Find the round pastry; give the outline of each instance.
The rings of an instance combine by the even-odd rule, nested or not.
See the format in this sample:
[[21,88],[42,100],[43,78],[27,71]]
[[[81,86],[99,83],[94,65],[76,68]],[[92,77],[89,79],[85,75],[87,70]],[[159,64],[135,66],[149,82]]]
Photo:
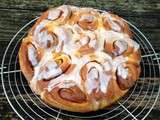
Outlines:
[[125,23],[123,19],[116,15],[106,12],[100,12],[96,9],[90,8],[82,8],[66,5],[62,5],[62,6],[50,9],[42,14],[33,27],[29,31],[28,35],[23,40],[19,52],[19,57],[20,67],[29,84],[30,88],[44,100],[47,104],[65,110],[76,112],[88,112],[102,109],[112,104],[125,94],[134,84],[139,77],[140,73],[140,61],[141,57],[139,44],[132,40],[132,34],[127,23]]

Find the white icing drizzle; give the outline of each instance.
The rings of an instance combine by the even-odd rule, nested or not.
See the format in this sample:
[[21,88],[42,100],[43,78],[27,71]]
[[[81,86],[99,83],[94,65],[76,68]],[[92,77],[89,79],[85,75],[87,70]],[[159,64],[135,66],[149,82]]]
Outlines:
[[89,38],[90,37],[87,36],[83,37],[81,40],[80,38],[80,42],[82,46],[88,44],[89,42]]
[[[128,75],[128,74],[127,70],[122,69],[121,65],[123,65],[128,59],[128,57],[119,56],[117,57],[114,59],[113,58],[112,64],[112,68],[113,72],[116,72],[117,69],[119,69],[119,74],[122,75],[123,75],[123,77],[129,76]],[[119,66],[120,66],[120,67],[119,68]],[[123,71],[120,71],[121,70]]]
[[[113,59],[109,54],[103,52],[104,41],[111,42],[112,40],[125,41],[131,41],[129,35],[124,33],[121,33],[113,31],[107,31],[103,28],[99,28],[93,31],[84,30],[76,24],[70,25],[67,23],[62,26],[54,26],[52,31],[57,35],[58,39],[58,45],[49,49],[45,50],[45,53],[39,63],[35,63],[37,62],[33,56],[36,56],[34,50],[28,50],[28,55],[30,56],[29,60],[34,61],[32,64],[37,64],[34,68],[34,76],[32,80],[31,79],[31,84],[32,88],[36,91],[36,85],[38,80],[51,78],[51,79],[47,87],[47,89],[49,92],[56,87],[63,88],[69,88],[76,85],[84,92],[84,87],[89,95],[95,88],[97,92],[100,91],[106,93],[109,81],[110,81],[112,76],[105,71],[109,71],[113,70],[115,72],[118,68],[118,74],[125,78],[128,74],[128,69],[123,68],[122,64],[126,62],[129,59],[126,57],[120,56]],[[52,54],[53,49],[57,52],[63,51],[65,54],[69,55],[73,64],[75,64],[75,68],[68,74],[63,74],[63,72],[53,59]],[[68,17],[70,13],[70,8],[65,5],[57,8],[49,11],[48,19],[56,20],[60,16],[62,21]],[[97,56],[95,61],[101,62],[102,66],[95,62],[91,62],[89,55],[84,55],[80,58],[75,56],[75,53],[82,45],[89,44],[89,46],[94,48],[95,50],[94,54]],[[34,36],[38,37],[39,42],[46,46],[47,40],[51,41],[52,40],[51,36],[47,34],[47,31],[40,32],[45,26],[48,21],[43,20],[36,28],[34,32]],[[93,68],[87,75],[87,79],[84,86],[82,84],[80,73],[81,68],[87,64],[88,71]],[[114,20],[109,15],[110,19],[109,21],[115,31],[120,31],[120,26],[112,20]],[[136,42],[132,40],[132,42],[129,42],[128,45],[133,47],[136,52],[139,48],[139,46]],[[116,45],[119,46],[120,50],[119,52],[123,52],[126,48],[126,46],[117,41]],[[87,19],[89,21],[93,21],[94,17],[89,15],[90,16],[85,16],[81,17],[81,20]],[[87,37],[85,37],[80,39],[80,33]],[[80,40],[80,44],[77,45],[75,41]],[[74,33],[66,31],[70,28]],[[80,10],[76,7],[72,9]],[[93,10],[92,8],[87,10]],[[60,12],[64,12],[60,15]]]
[[95,40],[90,40],[89,45],[91,47],[96,48],[96,43],[98,42],[94,39]]
[[57,9],[51,9],[50,11],[49,9],[48,19],[53,20],[57,19],[60,15],[61,14],[61,10]]
[[104,93],[108,92],[107,91],[108,84],[110,79],[111,79],[111,76],[108,74],[107,76],[106,73],[102,72],[100,75],[100,90]]
[[107,61],[112,61],[112,57],[108,54],[102,51],[97,51],[95,52],[96,58],[95,59],[99,62],[105,63],[103,62]]
[[53,59],[49,61],[44,65],[43,66],[44,69],[41,70],[38,77],[38,80],[45,79],[50,79],[55,77],[61,74],[62,72],[61,68],[57,65],[55,61]]
[[[60,76],[50,81],[48,87],[48,91],[50,91],[56,87],[58,86],[59,88],[63,88],[75,86],[75,85],[77,86],[82,90],[83,90],[83,86],[81,84],[81,80],[80,73],[79,73],[82,67],[83,66],[88,62],[90,61],[88,57],[89,56],[83,56],[83,57],[78,59],[77,57],[73,56],[71,56],[72,62],[73,64],[77,64],[76,65],[74,69],[71,73],[67,74],[63,74]],[[69,84],[65,85],[61,85],[66,81],[68,81],[67,83],[69,83]],[[71,84],[68,82],[70,81],[72,82]]]
[[123,78],[124,79],[126,79],[128,75],[128,68],[124,68],[122,64],[118,66],[117,70],[117,74]]
[[59,42],[57,46],[56,47],[56,52],[60,52],[62,49],[63,45],[67,43],[68,40],[69,42],[69,37],[68,33],[67,33],[65,28],[63,27],[58,27],[60,28],[55,28],[54,32],[58,37]]
[[110,61],[105,61],[103,64],[105,72],[106,71],[110,71],[112,69],[112,65]]
[[83,29],[77,24],[74,24],[72,30],[73,30],[75,34],[80,35],[77,33],[82,33]]
[[38,64],[37,56],[37,52],[35,48],[36,47],[34,47],[31,45],[29,45],[28,48],[28,58],[32,65],[35,66]]
[[[106,31],[102,29],[101,32],[102,34],[103,32],[102,36],[104,33],[105,36],[101,39],[103,39],[107,42],[111,42],[113,40],[118,41],[116,43],[119,47],[120,49],[119,53],[120,53],[125,50],[127,49],[127,44],[129,48],[130,47],[133,47],[134,49],[134,51],[136,51],[140,48],[139,44],[135,41],[131,39],[130,38],[128,35],[129,34],[114,32],[116,31]],[[125,46],[125,44],[121,44],[119,41],[122,41],[123,43],[123,41],[127,43]]]
[[55,82],[50,82],[47,89],[49,91],[47,92],[51,92],[54,88],[58,87],[61,88],[69,88],[74,86],[77,84],[75,82],[71,80],[67,80],[61,79],[62,80],[58,79],[53,79],[55,80],[50,80]]
[[104,43],[106,34],[105,36],[105,33],[107,33],[103,31],[106,31],[102,28],[101,28],[97,30],[95,30],[95,34],[96,33],[98,39],[97,46],[97,51],[102,51],[104,48]]
[[32,79],[30,84],[31,84],[32,89],[37,89],[33,86],[36,86],[38,80],[47,79],[49,79],[53,77],[57,77],[56,76],[61,74],[62,72],[62,71],[55,62],[52,57],[51,52],[49,49],[47,52],[47,49],[44,55],[41,59],[37,66],[34,67],[34,75]]
[[37,26],[34,31],[34,36],[37,36],[40,32],[45,26],[48,22],[48,20],[44,20],[40,22]]
[[119,32],[121,31],[121,27],[115,22],[112,20],[108,19],[109,23],[110,24],[112,29],[116,31],[120,31]]
[[39,25],[38,24],[34,32],[34,38],[35,40],[40,46],[41,47],[47,48],[48,42],[51,43],[53,43],[53,38],[50,34],[49,35],[47,30],[40,31],[45,27],[45,25],[49,22],[47,20],[43,20]]
[[84,36],[84,37],[79,40],[79,41],[81,44],[81,46],[83,46],[87,44],[91,47],[96,48],[97,40],[96,39],[92,39],[88,36]]
[[[106,93],[107,88],[109,81],[111,77],[111,76],[106,74],[103,69],[102,66],[101,67],[98,63],[92,62],[91,62],[87,64],[88,72],[87,79],[85,83],[85,86],[88,94],[90,94],[95,88],[97,93],[99,90],[103,92],[104,93]],[[93,71],[92,69],[93,67]]]
[[65,28],[63,27],[57,27],[54,31],[55,33],[58,37],[60,41],[64,41],[65,44],[69,39],[68,33],[67,32]]
[[[71,12],[68,6],[67,5],[63,5],[59,7],[54,9],[49,10],[48,19],[53,20],[54,20],[60,17],[61,18],[62,18],[61,21],[62,22],[69,17],[69,16]],[[61,15],[62,16],[60,16],[60,15]]]
[[[119,25],[115,22],[114,21],[122,22],[117,20],[119,19],[116,19],[110,15],[110,14],[106,12],[106,13],[103,14],[106,16],[107,16],[107,21],[110,25],[113,30],[120,32],[121,30],[121,26]],[[124,24],[122,23],[121,23],[122,25]]]
[[89,31],[83,31],[83,32],[86,36],[83,38],[82,39],[82,40],[79,41],[83,42],[83,40],[84,38],[85,39],[84,44],[81,45],[83,45],[87,43],[87,45],[88,43],[90,47],[95,48],[97,47],[97,43],[96,32],[91,31],[93,32]]
[[47,45],[49,41],[51,44],[53,39],[51,35],[46,32],[48,31],[43,31],[38,34],[38,39],[37,40],[41,46],[47,48]]
[[134,51],[137,51],[140,47],[140,46],[136,41],[132,40],[132,44],[130,44],[134,47]]
[[122,40],[126,41],[131,39],[129,38],[128,34],[115,32],[116,31],[103,31],[104,36],[105,34],[104,38],[107,42],[111,42],[111,40],[121,40],[124,41]]
[[113,69],[117,69],[117,68],[120,64],[124,63],[129,59],[127,57],[120,56],[116,57],[115,59],[113,59],[112,63],[112,67]]
[[64,5],[61,6],[57,8],[62,11],[63,11],[62,17],[65,19],[68,18],[71,13],[71,11],[69,7],[70,6]]
[[96,68],[92,68],[88,73],[87,75],[86,86],[87,92],[90,94],[95,88],[97,93],[99,90],[99,83],[100,85],[98,78],[99,80],[99,73]]
[[120,50],[117,51],[119,55],[120,54],[123,53],[126,49],[127,51],[128,46],[126,42],[121,40],[117,40],[115,43],[115,44],[118,48]]
[[92,15],[85,15],[81,16],[79,21],[83,21],[86,20],[88,22],[92,22],[94,20],[94,16]]

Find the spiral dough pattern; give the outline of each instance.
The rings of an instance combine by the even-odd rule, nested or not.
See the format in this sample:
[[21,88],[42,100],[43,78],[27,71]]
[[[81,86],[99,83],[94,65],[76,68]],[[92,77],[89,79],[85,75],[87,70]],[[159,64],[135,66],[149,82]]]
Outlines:
[[141,57],[139,44],[132,40],[132,34],[127,24],[119,16],[106,12],[99,13],[98,10],[91,8],[81,8],[67,5],[63,5],[58,7],[50,9],[43,13],[32,28],[29,31],[28,35],[23,40],[19,52],[19,60],[21,69],[29,84],[32,91],[39,95],[44,101],[52,106],[66,110],[76,112],[88,112],[102,109],[112,104],[125,94],[134,84],[139,77],[140,73],[140,61]]

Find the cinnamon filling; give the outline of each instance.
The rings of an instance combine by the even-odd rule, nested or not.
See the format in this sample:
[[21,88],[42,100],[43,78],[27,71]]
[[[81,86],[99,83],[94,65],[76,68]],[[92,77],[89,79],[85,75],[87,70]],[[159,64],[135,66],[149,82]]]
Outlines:
[[57,58],[55,58],[55,61],[60,68],[62,69],[63,73],[65,73],[70,66],[71,65],[70,58],[67,56],[62,56],[64,55],[61,56]]
[[76,87],[72,87],[65,89],[67,88],[63,88],[59,90],[59,94],[61,98],[71,102],[80,103],[82,103],[86,101],[86,97],[84,93],[77,87],[75,86]]

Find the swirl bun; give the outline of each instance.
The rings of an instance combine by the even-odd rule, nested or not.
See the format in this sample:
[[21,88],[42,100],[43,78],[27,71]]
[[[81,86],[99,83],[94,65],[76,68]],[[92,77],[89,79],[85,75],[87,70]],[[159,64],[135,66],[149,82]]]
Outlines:
[[82,8],[66,5],[62,5],[62,6],[50,9],[42,14],[42,15],[29,31],[28,35],[23,40],[19,52],[19,60],[21,69],[27,80],[32,91],[39,95],[43,100],[51,106],[74,112],[88,112],[102,109],[112,104],[125,94],[134,84],[139,77],[140,73],[140,61],[141,57],[139,44],[132,40],[132,35],[128,25],[119,16],[106,12],[101,13],[97,10],[92,8]]

